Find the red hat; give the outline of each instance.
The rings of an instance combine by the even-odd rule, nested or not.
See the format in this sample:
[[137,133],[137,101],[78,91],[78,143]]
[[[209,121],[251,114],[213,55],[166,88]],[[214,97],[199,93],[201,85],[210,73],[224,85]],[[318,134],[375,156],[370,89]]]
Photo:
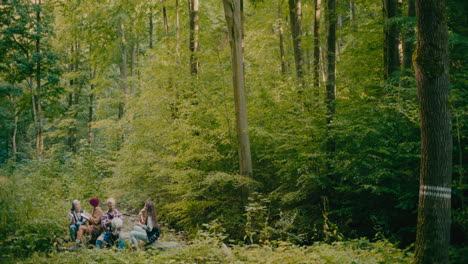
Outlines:
[[89,200],[89,202],[93,207],[97,207],[99,204],[99,199],[96,197],[92,198]]

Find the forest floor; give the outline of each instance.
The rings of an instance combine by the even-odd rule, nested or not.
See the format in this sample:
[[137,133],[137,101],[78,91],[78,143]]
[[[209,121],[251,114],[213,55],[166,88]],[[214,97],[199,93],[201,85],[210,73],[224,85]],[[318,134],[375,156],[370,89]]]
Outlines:
[[145,250],[133,250],[128,246],[130,242],[129,237],[134,225],[137,221],[137,215],[124,215],[124,225],[123,230],[127,245],[123,251],[115,248],[107,249],[85,249],[74,251],[67,250],[71,243],[66,243],[56,251],[48,254],[35,253],[30,258],[21,260],[14,260],[9,263],[109,263],[218,263],[275,263],[279,264],[288,263],[348,263],[352,264],[363,263],[409,263],[412,256],[411,251],[399,249],[394,245],[387,241],[370,242],[365,239],[336,242],[331,244],[317,243],[310,246],[300,246],[284,241],[273,241],[260,245],[256,244],[250,245],[227,245],[217,236],[202,232],[195,238],[188,240],[185,234],[178,233],[174,230],[163,228],[162,235],[159,240]]

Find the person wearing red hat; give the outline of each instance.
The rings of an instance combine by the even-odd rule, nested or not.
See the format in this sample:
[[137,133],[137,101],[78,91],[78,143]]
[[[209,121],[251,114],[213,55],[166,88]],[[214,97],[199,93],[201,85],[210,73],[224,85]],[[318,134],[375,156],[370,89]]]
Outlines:
[[77,238],[76,243],[78,247],[80,243],[81,243],[83,234],[90,234],[91,236],[91,242],[96,240],[102,231],[101,224],[101,218],[103,215],[103,211],[99,206],[99,199],[96,197],[89,199],[90,204],[93,208],[92,214],[90,217],[88,214],[88,221],[89,225],[81,225],[77,233]]

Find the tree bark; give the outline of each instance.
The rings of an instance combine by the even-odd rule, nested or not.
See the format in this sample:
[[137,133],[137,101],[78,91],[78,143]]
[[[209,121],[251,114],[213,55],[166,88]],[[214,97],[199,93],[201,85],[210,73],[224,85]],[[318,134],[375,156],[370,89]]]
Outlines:
[[190,36],[189,47],[191,54],[190,58],[191,72],[192,75],[197,75],[199,67],[198,57],[199,41],[199,0],[188,0],[189,5],[190,23]]
[[37,0],[38,7],[36,13],[36,17],[37,23],[36,28],[37,32],[36,47],[36,53],[38,57],[36,64],[36,74],[37,106],[37,118],[38,118],[36,134],[36,154],[38,159],[42,159],[44,148],[43,125],[43,120],[44,118],[42,108],[42,98],[41,75],[41,17],[41,0]]
[[416,0],[416,15],[418,28],[416,53],[414,57],[414,64],[418,95],[421,124],[421,152],[420,185],[418,212],[417,235],[415,247],[414,264],[433,263],[449,263],[449,252],[451,217],[451,184],[452,162],[452,145],[451,118],[449,99],[450,94],[448,68],[448,38],[447,21],[445,13],[445,1],[437,0]]
[[233,84],[235,101],[236,127],[238,142],[238,149],[240,169],[240,175],[252,176],[253,174],[249,138],[245,93],[244,67],[243,66],[243,53],[242,40],[243,36],[242,27],[241,0],[223,0],[226,20],[231,49],[232,59]]
[[150,7],[149,22],[149,45],[150,49],[153,48],[153,18],[152,10]]
[[314,6],[315,10],[314,23],[314,46],[313,67],[313,84],[316,92],[313,94],[318,97],[318,92],[320,84],[319,78],[320,62],[320,44],[319,31],[320,27],[321,11],[321,0],[315,0],[315,4]]
[[[403,38],[403,65],[402,65],[404,70],[408,70],[412,69],[412,56],[414,49],[414,44],[412,40],[412,38],[415,33],[414,29],[407,29],[406,35]],[[410,17],[415,17],[415,0],[408,0],[407,16]]]
[[335,111],[335,73],[336,51],[336,0],[327,0],[327,13],[326,11],[328,27],[327,38],[327,49],[328,67],[326,81],[326,101],[327,111],[326,120],[328,136],[327,147],[327,152],[332,154],[335,150],[335,144],[334,140],[330,137],[330,132],[332,129],[331,124],[334,117]]
[[29,79],[28,83],[30,87],[31,97],[31,101],[32,111],[35,136],[36,154],[37,156],[37,129],[39,125],[38,124],[38,119],[36,103],[36,99],[33,81],[33,77],[32,74],[29,78]]
[[[69,79],[69,85],[70,91],[68,97],[68,110],[71,118],[73,115],[73,110],[74,112],[73,105],[75,101],[74,100],[74,94],[76,82],[74,78]],[[75,60],[76,55],[75,52],[75,46],[73,42],[72,42],[70,46],[70,58],[69,71],[74,74],[76,65]],[[68,130],[68,135],[67,144],[69,148],[69,149],[73,151],[74,141],[74,130],[75,126],[74,124],[70,124],[70,126]]]
[[350,19],[353,30],[356,31],[358,30],[357,15],[356,5],[355,1],[350,1]]
[[279,32],[279,40],[280,50],[281,68],[281,72],[282,74],[286,74],[287,70],[286,60],[285,57],[284,38],[283,20],[282,9],[282,1],[280,1],[278,7],[278,12]]
[[[74,99],[74,103],[78,105],[80,101],[80,99],[83,81],[76,77],[75,82],[76,86]],[[77,39],[75,42],[75,47],[74,62],[75,66],[74,69],[77,74],[79,70],[79,63],[80,49],[79,44]]]
[[[130,76],[133,77],[134,77],[135,73],[135,69],[136,53],[137,48],[136,47],[137,44],[136,41],[132,41],[130,49]],[[134,87],[134,83],[132,81],[130,84],[130,94],[133,94],[135,89]]]
[[125,27],[123,22],[122,21],[120,25],[121,31],[121,53],[120,74],[120,83],[123,96],[122,97],[122,101],[119,103],[118,116],[119,119],[123,117],[123,116],[125,105],[127,94],[127,55],[126,44],[125,31]]
[[398,6],[397,0],[384,0],[383,10],[384,14],[384,22],[385,20],[384,29],[384,79],[387,80],[390,78],[393,73],[399,70],[399,51],[398,46],[399,42],[398,33],[398,29],[396,23],[389,21],[397,16]]
[[18,107],[15,106],[14,123],[12,138],[12,159],[14,163],[16,163],[17,157],[17,145],[16,141],[18,122],[18,116],[19,112]]
[[176,13],[176,24],[175,28],[176,40],[176,53],[179,54],[180,46],[180,33],[179,14],[179,0],[176,0],[176,7],[175,5]]
[[93,133],[92,129],[93,115],[94,93],[93,95],[94,88],[94,84],[91,84],[90,90],[89,101],[88,123],[88,145],[91,147],[93,144]]
[[[77,153],[77,144],[78,140],[77,135],[78,129],[77,125],[78,123],[77,121],[79,112],[78,108],[74,108],[76,109],[73,109],[73,118],[76,122],[70,127],[71,133],[71,149],[73,153]],[[77,107],[79,105],[82,87],[83,84],[81,79],[80,81],[77,76],[74,80],[75,87],[74,92],[74,103]],[[79,59],[80,53],[78,41],[79,40],[75,39],[74,48],[73,60],[75,73],[78,74],[79,68]]]
[[135,46],[135,42],[132,42],[130,48],[130,76],[134,76],[135,64],[135,50],[136,52]]
[[168,34],[168,22],[166,8],[165,4],[163,3],[162,11],[163,15],[163,19],[164,31],[167,36]]
[[294,49],[295,62],[296,66],[296,73],[298,78],[302,84],[303,74],[303,67],[304,63],[302,45],[302,25],[301,0],[289,0],[289,6],[291,25],[291,30]]

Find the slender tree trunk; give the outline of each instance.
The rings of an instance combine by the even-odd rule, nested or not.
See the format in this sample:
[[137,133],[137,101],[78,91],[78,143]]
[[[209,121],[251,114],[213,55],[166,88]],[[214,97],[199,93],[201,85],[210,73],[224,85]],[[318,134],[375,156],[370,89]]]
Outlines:
[[154,28],[153,23],[153,15],[152,10],[150,7],[149,22],[149,45],[150,49],[153,48],[153,26]]
[[[326,97],[327,115],[326,119],[328,134],[330,135],[331,128],[332,130],[331,124],[334,117],[335,111],[335,72],[336,50],[336,0],[327,0],[327,21],[328,25],[327,44],[327,48],[328,66],[326,82]],[[327,147],[327,152],[332,154],[335,150],[335,143],[333,139],[329,136],[328,138]]]
[[355,1],[350,1],[350,19],[353,30],[356,31],[358,30],[357,15],[356,5]]
[[18,124],[18,116],[19,112],[18,107],[15,106],[14,123],[12,138],[12,159],[14,163],[16,163],[17,157],[17,145],[16,141]]
[[43,120],[44,118],[42,108],[42,98],[41,75],[41,44],[41,22],[41,0],[38,0],[37,5],[38,3],[38,8],[36,13],[37,25],[36,31],[38,35],[36,41],[36,53],[39,58],[36,63],[36,78],[37,100],[37,117],[38,119],[37,126],[38,124],[36,138],[36,152],[38,159],[42,159],[44,147],[43,128]]
[[134,76],[135,64],[135,51],[136,51],[135,47],[135,43],[133,42],[132,41],[130,48],[130,76]]
[[[132,41],[130,49],[130,76],[133,77],[134,77],[135,73],[135,69],[136,53],[136,42],[134,41]],[[133,94],[134,92],[134,85],[131,81],[130,86],[130,94]]]
[[[68,108],[70,111],[73,104],[73,93],[74,89],[75,79],[71,78],[69,81],[70,91],[68,101]],[[73,43],[71,43],[70,48],[70,59],[69,70],[70,72],[74,72],[75,63],[74,62],[74,58],[75,54],[74,47]]]
[[125,27],[123,22],[121,22],[121,57],[120,72],[121,78],[120,83],[123,96],[122,95],[122,100],[119,104],[118,119],[119,117],[119,119],[123,117],[124,109],[125,104],[127,95],[127,55],[126,44],[125,31]]
[[164,3],[164,0],[163,2],[162,12],[163,14],[163,19],[164,31],[167,36],[168,34],[168,20],[167,16],[166,7]]
[[[464,180],[464,175],[463,154],[463,146],[461,142],[460,128],[460,124],[458,114],[455,115],[456,119],[457,136],[458,154],[458,161],[459,165],[458,170],[459,178],[458,180],[459,182],[458,186],[462,187]],[[459,191],[459,198],[461,202],[461,206],[462,212],[465,206],[464,202],[465,198],[462,190],[460,193]]]
[[451,184],[452,162],[452,146],[451,117],[449,99],[450,94],[448,68],[448,38],[447,21],[445,11],[445,1],[437,0],[416,0],[416,15],[418,28],[417,39],[417,47],[414,59],[414,65],[420,109],[421,127],[421,151],[420,184],[418,211],[417,235],[415,247],[414,263],[418,264],[435,263],[449,263],[449,252],[451,217]]
[[176,53],[179,54],[180,46],[180,33],[179,14],[179,0],[176,0],[176,7],[175,5],[176,13],[176,25],[175,29],[176,37]]
[[[138,37],[138,35],[136,41],[136,45],[135,54],[136,52],[135,59],[135,73],[137,77],[137,80],[140,80],[140,71],[138,67],[139,66],[140,44],[139,46],[140,41]],[[133,93],[135,88],[134,87],[132,92]]]
[[398,45],[399,43],[398,30],[397,26],[395,22],[391,22],[390,19],[397,17],[398,7],[397,0],[383,0],[384,3],[383,8],[385,22],[384,29],[384,79],[388,80],[394,72],[399,70],[399,52]]
[[[80,99],[83,81],[76,77],[75,82],[76,86],[74,100],[75,100],[74,103],[78,105],[80,101]],[[75,43],[75,47],[74,62],[75,66],[74,69],[77,74],[79,70],[79,63],[80,49],[78,41],[76,39]]]
[[[335,60],[338,61],[339,61],[340,55],[341,54],[342,38],[340,37],[339,36],[336,40],[336,51]],[[339,14],[336,16],[337,20],[337,24],[336,28],[338,31],[341,30],[343,22],[343,18],[341,14]]]
[[90,90],[89,101],[88,123],[88,145],[91,147],[93,144],[93,133],[92,128],[93,118],[94,96],[93,92],[94,90],[94,84],[91,84]]
[[304,63],[302,45],[302,24],[301,26],[302,21],[301,0],[288,0],[290,12],[291,28],[292,37],[294,49],[295,62],[296,66],[296,73],[298,78],[302,84],[303,74],[303,67]]
[[282,5],[283,1],[282,0],[279,3],[278,8],[278,12],[279,32],[280,50],[281,68],[281,72],[282,74],[286,74],[287,70],[286,60],[285,57],[284,38],[283,20],[282,9]]
[[223,0],[226,20],[231,49],[232,59],[233,83],[235,103],[236,122],[236,126],[238,142],[238,147],[240,170],[241,175],[249,176],[253,175],[250,147],[246,105],[244,72],[242,39],[243,37],[242,27],[241,0]]
[[[69,79],[69,85],[70,91],[68,95],[68,110],[71,118],[73,115],[73,106],[74,102],[73,97],[76,83],[74,78]],[[69,69],[70,73],[76,72],[75,71],[75,65],[76,67],[75,58],[75,46],[72,41],[70,48],[70,60]],[[70,150],[73,150],[74,140],[73,136],[74,134],[74,124],[71,124],[69,128],[68,129],[68,135],[67,144]]]
[[37,138],[38,140],[37,133],[37,129],[39,125],[38,123],[38,119],[36,103],[36,99],[33,81],[33,77],[31,76],[30,75],[28,83],[30,87],[31,97],[31,102],[34,128],[35,133],[35,137],[36,153],[37,155]]
[[320,27],[321,11],[321,0],[315,0],[315,4],[314,29],[314,47],[313,68],[313,84],[316,92],[313,94],[317,97],[319,95],[318,92],[320,84],[319,78],[320,79],[319,73],[320,67],[320,42],[319,31]]
[[[406,35],[403,38],[403,69],[406,70],[410,70],[412,67],[412,56],[414,49],[414,44],[412,40],[412,38],[415,33],[414,29],[407,29]],[[408,4],[407,15],[409,17],[415,17],[415,0],[408,0]]]
[[198,57],[199,41],[199,0],[188,0],[189,5],[190,21],[190,41],[189,46],[191,54],[190,58],[191,70],[192,75],[197,75],[199,67]]
[[[75,122],[74,123],[70,128],[71,132],[71,149],[73,153],[77,153],[77,144],[78,140],[77,135],[78,130],[77,125],[78,114],[79,112],[78,108],[74,108],[76,109],[73,109],[73,118]],[[78,79],[78,77],[77,76],[74,80],[75,87],[74,88],[74,103],[77,107],[79,105],[82,87],[82,80]],[[79,40],[75,39],[74,44],[74,52],[73,56],[74,70],[76,74],[78,74],[79,68],[79,62],[80,50],[79,46],[78,41]]]

